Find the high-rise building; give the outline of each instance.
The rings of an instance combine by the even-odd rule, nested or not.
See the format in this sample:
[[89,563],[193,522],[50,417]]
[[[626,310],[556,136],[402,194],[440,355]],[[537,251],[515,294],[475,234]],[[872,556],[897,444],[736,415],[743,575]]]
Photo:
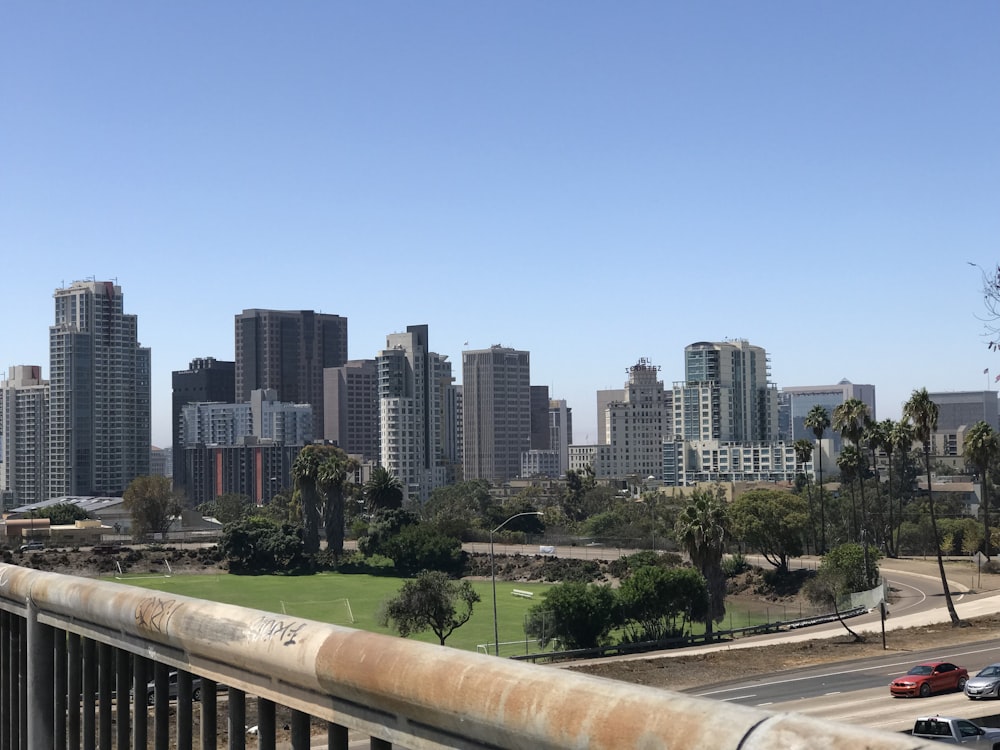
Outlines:
[[262,389],[276,390],[280,401],[312,405],[317,435],[325,435],[324,386],[324,368],[341,367],[347,361],[348,339],[347,318],[331,314],[316,313],[312,311],[284,311],[260,309],[247,309],[235,317],[235,344],[236,360],[235,379],[236,401],[242,403],[249,401],[251,391]]
[[541,386],[531,385],[530,391],[531,428],[530,439],[530,450],[550,450],[549,406],[550,402],[548,386]]
[[248,403],[192,402],[181,407],[179,433],[182,446],[184,483],[190,503],[198,505],[226,493],[244,494],[259,503],[268,503],[277,491],[291,486],[291,465],[299,450],[314,440],[312,406],[278,401],[274,390],[254,390]]
[[41,378],[41,366],[15,366],[10,369],[8,378],[0,383],[0,471],[0,494],[5,500],[0,506],[11,507],[49,500],[47,465],[49,383]]
[[613,402],[622,402],[625,397],[624,389],[605,389],[596,391],[597,435],[597,445],[607,445],[607,424],[606,422],[608,405]]
[[235,401],[235,361],[219,361],[211,356],[192,360],[187,370],[172,372],[172,477],[174,490],[180,494],[187,495],[184,449],[184,443],[181,431],[181,410],[185,404],[210,402],[231,403]]
[[379,413],[378,372],[375,359],[349,360],[342,367],[324,369],[324,407],[326,412],[323,422],[325,430],[323,438],[332,442],[349,454],[361,456],[363,461],[376,462],[380,459],[379,440]]
[[124,314],[122,288],[110,281],[76,281],[69,287],[55,290],[55,323],[50,328],[49,482],[49,495],[121,495],[133,478],[149,475],[151,414],[150,349],[139,346],[136,316]]
[[643,479],[661,479],[663,463],[662,444],[664,436],[669,436],[671,419],[670,396],[659,377],[659,367],[641,357],[636,363],[628,368],[628,379],[623,390],[623,400],[608,402],[604,422],[606,426],[605,444],[610,447],[605,460],[593,469],[599,477],[626,479],[633,477]]
[[772,441],[777,438],[778,406],[776,387],[769,380],[769,364],[765,349],[750,345],[745,339],[722,342],[698,342],[685,347],[685,380],[673,385],[673,433],[685,440],[718,440],[728,442]]
[[[817,406],[824,407],[832,423],[835,408],[851,399],[860,400],[868,406],[870,416],[873,420],[877,419],[875,407],[875,385],[855,384],[845,379],[834,385],[823,385],[788,387],[781,388],[782,400],[787,402],[789,434],[786,438],[789,445],[800,438],[815,442],[815,435],[811,428],[807,428],[804,423],[810,411]],[[830,440],[831,459],[835,459],[842,447],[842,436],[833,429],[828,429],[823,436],[824,441]],[[994,394],[994,406],[996,401]]]
[[463,456],[464,478],[468,480],[484,479],[494,484],[500,484],[517,477],[521,469],[521,454],[530,448],[531,423],[530,376],[530,357],[528,352],[495,345],[488,349],[463,351],[463,419],[464,447]]
[[554,399],[549,401],[549,408],[548,412],[549,422],[550,445],[552,450],[557,451],[559,458],[558,466],[559,470],[558,476],[564,476],[569,468],[569,447],[573,442],[572,410],[564,399]]
[[970,427],[983,420],[995,430],[1000,430],[1000,423],[998,423],[998,395],[996,391],[966,391],[936,392],[928,394],[931,400],[938,408],[937,431],[955,431],[963,427]]
[[428,326],[412,324],[405,332],[387,335],[386,348],[376,355],[378,383],[381,464],[401,482],[407,495],[426,500],[434,489],[448,483],[456,459],[454,446],[450,444],[455,432],[447,424],[453,398],[453,380],[450,362],[443,356],[428,350]]

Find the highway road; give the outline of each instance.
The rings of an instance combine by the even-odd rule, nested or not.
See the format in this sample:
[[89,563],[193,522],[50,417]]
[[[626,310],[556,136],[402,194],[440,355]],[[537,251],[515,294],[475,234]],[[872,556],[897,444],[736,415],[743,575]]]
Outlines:
[[778,711],[792,711],[830,720],[839,721],[892,731],[901,731],[911,727],[916,716],[936,713],[958,715],[968,719],[989,721],[1000,712],[1000,701],[971,701],[961,693],[954,692],[921,699],[894,698],[889,694],[888,683],[916,663],[930,659],[945,659],[965,667],[973,674],[987,664],[1000,661],[1000,639],[934,651],[921,651],[908,654],[894,653],[885,657],[812,667],[772,674],[762,678],[689,690],[688,694]]

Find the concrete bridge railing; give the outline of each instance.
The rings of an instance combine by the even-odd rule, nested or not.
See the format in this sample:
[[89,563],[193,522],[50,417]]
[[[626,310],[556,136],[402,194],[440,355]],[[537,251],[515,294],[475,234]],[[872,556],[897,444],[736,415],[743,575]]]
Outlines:
[[[168,748],[321,747],[344,749],[359,738],[376,750],[394,747],[416,750],[445,748],[621,750],[627,748],[686,750],[773,750],[777,748],[863,748],[885,750],[926,747],[908,737],[830,723],[794,714],[777,714],[603,679],[266,612],[151,591],[130,586],[0,565],[0,750]],[[244,723],[250,701],[256,701],[257,734],[248,741]],[[179,670],[176,704],[167,693],[169,670]],[[279,706],[292,712],[288,730],[275,726]],[[151,676],[157,688],[153,705],[146,705],[146,685]],[[218,716],[228,714],[228,731],[217,732]],[[196,685],[201,701],[192,701]]]

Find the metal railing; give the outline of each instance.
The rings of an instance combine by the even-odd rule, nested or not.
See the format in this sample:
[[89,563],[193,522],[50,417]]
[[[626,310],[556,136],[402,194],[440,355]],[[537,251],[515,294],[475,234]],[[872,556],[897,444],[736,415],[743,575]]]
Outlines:
[[[740,706],[306,620],[105,582],[0,564],[0,750],[171,748],[292,748],[346,748],[358,738],[374,750],[460,748],[531,750],[652,748],[695,749],[856,748],[890,750],[922,747],[910,737]],[[256,709],[257,735],[249,741],[244,730],[248,706]],[[176,704],[168,693],[169,670],[178,670]],[[151,706],[146,699],[150,674],[156,688]],[[291,717],[286,728],[277,726],[278,710]]]

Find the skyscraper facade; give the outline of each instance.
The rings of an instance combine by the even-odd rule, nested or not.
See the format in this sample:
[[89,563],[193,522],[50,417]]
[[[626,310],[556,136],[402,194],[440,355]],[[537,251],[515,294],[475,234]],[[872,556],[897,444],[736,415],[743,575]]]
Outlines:
[[378,372],[375,359],[349,360],[342,367],[324,369],[324,406],[326,413],[323,422],[325,428],[324,439],[331,441],[348,453],[361,456],[363,461],[378,462],[380,458]]
[[276,390],[280,401],[312,405],[317,435],[324,435],[324,368],[341,367],[347,360],[348,339],[347,318],[310,311],[284,311],[260,309],[247,309],[235,317],[235,341],[236,363],[235,379],[236,401],[242,403],[248,402],[252,391],[262,389]]
[[41,366],[15,366],[10,369],[8,378],[0,383],[0,470],[0,494],[4,498],[3,507],[10,507],[49,500],[47,463],[49,383],[41,378]]
[[[782,388],[782,397],[787,403],[790,438],[787,442],[792,443],[800,438],[815,442],[815,435],[812,429],[805,426],[804,422],[810,411],[817,406],[824,408],[832,422],[835,409],[846,401],[852,399],[860,400],[868,406],[871,419],[877,420],[875,405],[875,385],[855,384],[845,378],[834,385],[823,385],[788,387]],[[835,459],[842,449],[842,439],[841,434],[829,428],[823,436],[824,440],[830,440],[831,457]]]
[[450,362],[443,356],[428,350],[428,328],[425,324],[408,326],[406,332],[387,335],[386,348],[377,354],[380,442],[380,463],[402,483],[406,496],[425,501],[434,489],[448,483],[450,475],[449,467],[455,463],[455,448],[450,442],[455,434],[447,422],[453,403],[453,380]]
[[721,342],[698,342],[685,347],[685,380],[673,385],[673,433],[685,440],[714,440],[743,442],[776,440],[778,421],[778,404],[776,386],[769,381],[769,364],[765,350],[744,340]]
[[172,460],[173,464],[172,477],[175,492],[187,495],[184,449],[185,442],[181,432],[181,411],[185,404],[210,402],[231,403],[235,402],[235,361],[219,361],[212,357],[192,359],[187,370],[172,372]]
[[77,281],[69,287],[55,290],[55,323],[50,329],[49,492],[52,497],[67,495],[121,495],[134,477],[149,475],[151,414],[150,349],[139,346],[136,316],[124,314],[122,288],[110,281]]
[[636,363],[628,368],[628,379],[623,390],[624,398],[620,401],[608,402],[604,421],[606,432],[604,443],[609,446],[605,461],[594,469],[598,477],[625,479],[632,477],[643,479],[661,479],[663,463],[662,442],[665,435],[669,435],[671,419],[670,396],[659,377],[659,367],[641,357]]
[[521,469],[521,454],[529,450],[531,433],[530,353],[496,345],[488,349],[463,351],[463,374],[462,393],[464,451],[463,456],[464,478],[468,480],[484,479],[496,485],[518,477]]

